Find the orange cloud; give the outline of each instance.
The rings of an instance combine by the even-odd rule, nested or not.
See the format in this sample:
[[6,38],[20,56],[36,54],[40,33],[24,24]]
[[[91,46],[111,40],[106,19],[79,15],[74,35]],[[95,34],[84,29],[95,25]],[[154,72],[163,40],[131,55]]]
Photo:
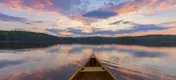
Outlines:
[[133,1],[126,2],[116,6],[114,6],[112,10],[115,12],[120,13],[118,14],[127,13],[134,12],[138,11],[149,12],[156,10],[166,10],[176,8],[175,0],[131,0]]
[[138,6],[130,3],[127,3],[125,4],[118,9],[114,9],[115,12],[120,13],[133,12],[137,10],[136,6],[137,7]]
[[150,4],[153,4],[157,2],[159,0],[148,0],[149,5]]
[[24,74],[21,72],[11,72],[9,78],[9,80],[19,80],[20,76]]
[[[29,11],[29,12],[34,11],[45,12],[54,13],[60,9],[58,8],[56,8],[54,7],[52,2],[50,1],[52,0],[35,0],[28,2],[28,3],[21,0],[4,0],[4,4],[14,10]],[[52,9],[47,9],[47,7],[52,7]]]
[[64,36],[73,34],[73,33],[65,31],[59,33]]

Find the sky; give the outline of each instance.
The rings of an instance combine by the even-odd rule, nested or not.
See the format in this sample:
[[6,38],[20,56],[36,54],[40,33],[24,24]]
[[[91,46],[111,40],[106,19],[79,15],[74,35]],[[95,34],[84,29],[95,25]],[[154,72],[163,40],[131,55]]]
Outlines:
[[0,0],[0,30],[8,30],[29,31],[36,32],[45,33],[57,36],[68,37],[75,37],[96,36],[110,37],[127,36],[134,36],[151,35],[155,34],[172,35],[176,35],[176,0]]

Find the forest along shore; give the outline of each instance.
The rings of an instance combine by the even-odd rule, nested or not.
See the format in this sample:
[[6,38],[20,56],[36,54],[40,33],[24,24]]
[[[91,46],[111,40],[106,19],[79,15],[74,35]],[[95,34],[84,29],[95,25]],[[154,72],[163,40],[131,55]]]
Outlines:
[[153,35],[139,36],[133,37],[129,36],[123,37],[102,37],[98,36],[84,37],[60,37],[47,34],[43,33],[30,32],[26,31],[0,31],[0,48],[12,48],[12,49],[17,47],[17,49],[20,48],[29,48],[42,47],[46,47],[57,44],[88,44],[93,45],[110,44],[116,44],[133,45],[151,46],[167,46],[167,47],[171,46],[176,46],[176,35]]

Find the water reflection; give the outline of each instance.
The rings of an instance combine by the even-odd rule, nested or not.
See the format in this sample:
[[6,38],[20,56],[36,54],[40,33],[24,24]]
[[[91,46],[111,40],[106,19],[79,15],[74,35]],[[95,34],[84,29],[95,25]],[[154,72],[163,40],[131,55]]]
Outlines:
[[5,60],[1,60],[0,63],[0,68],[2,68],[10,66],[16,65],[24,63],[24,61],[22,60],[15,60],[11,61]]
[[132,45],[134,46],[124,45],[78,45],[75,44],[71,45],[56,45],[51,47],[45,48],[34,49],[12,50],[0,50],[0,80],[55,80],[68,80],[71,75],[78,69],[91,54],[91,53],[95,53],[95,54],[100,60],[116,77],[116,78],[124,80],[176,80],[176,63],[175,65],[176,57],[176,53],[175,55],[176,48],[174,47],[150,47],[140,46]]

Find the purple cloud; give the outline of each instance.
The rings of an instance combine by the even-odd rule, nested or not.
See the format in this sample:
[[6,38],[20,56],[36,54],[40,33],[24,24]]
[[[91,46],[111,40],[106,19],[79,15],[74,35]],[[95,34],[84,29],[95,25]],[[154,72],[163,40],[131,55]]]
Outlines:
[[119,20],[117,21],[114,22],[108,24],[110,25],[117,25],[124,21],[125,20]]
[[[29,12],[32,11],[44,12],[51,13],[58,13],[68,16],[72,16],[78,14],[79,14],[86,11],[87,6],[85,5],[89,5],[89,1],[87,0],[3,0],[2,2],[7,6],[12,9],[14,10],[27,11]],[[73,14],[70,14],[71,13]]]
[[91,11],[84,14],[83,13],[83,17],[95,18],[99,18],[104,19],[114,16],[118,15],[117,14],[117,13],[109,11],[105,11],[98,10],[94,11]]
[[119,30],[115,31],[109,30],[103,30],[98,28],[94,28],[92,29],[93,31],[89,33],[82,32],[84,31],[81,29],[68,28],[67,31],[73,33],[73,34],[82,35],[94,35],[98,34],[105,35],[110,35],[123,34],[128,33],[143,32],[149,31],[164,30],[171,28],[169,27],[165,27],[157,25],[151,24],[147,24],[149,25],[136,25],[131,27],[133,28],[126,30]]
[[61,30],[52,28],[50,29],[44,29],[47,31],[53,33],[57,35],[59,35],[59,33],[64,30]]
[[32,24],[29,20],[25,19],[26,18],[12,16],[0,13],[0,21],[14,22],[20,22],[26,24]]

